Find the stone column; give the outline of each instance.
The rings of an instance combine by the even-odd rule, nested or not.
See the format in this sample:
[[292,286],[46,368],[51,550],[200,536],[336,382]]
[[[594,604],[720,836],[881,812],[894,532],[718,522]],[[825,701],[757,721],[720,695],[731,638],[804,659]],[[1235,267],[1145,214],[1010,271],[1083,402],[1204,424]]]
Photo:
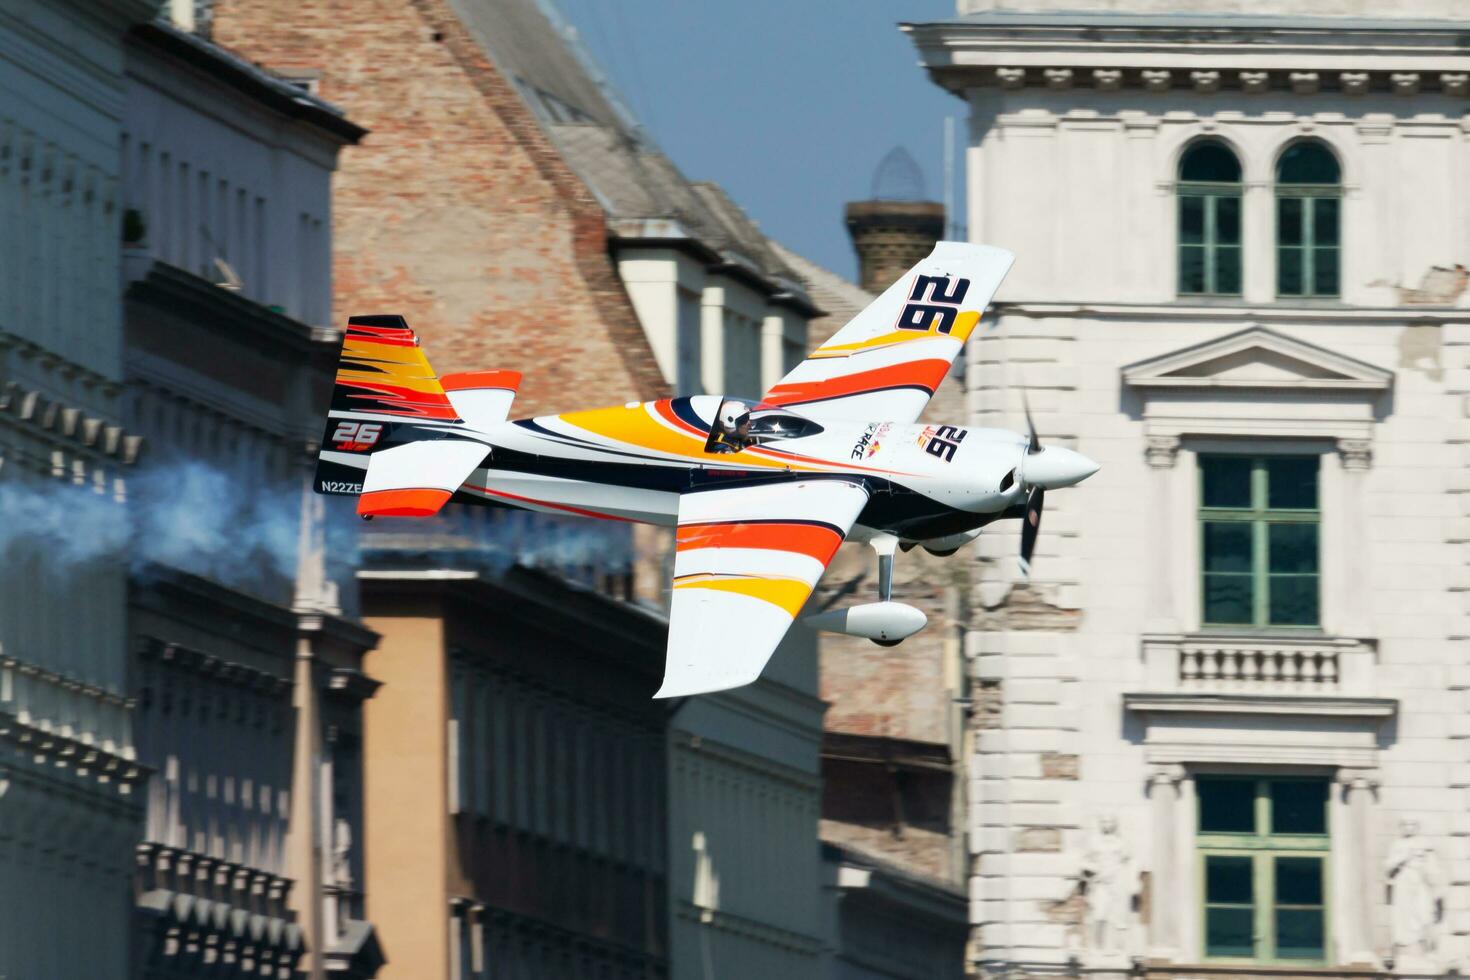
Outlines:
[[1242,299],[1248,303],[1269,303],[1275,298],[1275,252],[1273,236],[1275,227],[1274,207],[1275,203],[1274,179],[1248,179],[1244,184],[1242,206]]
[[1364,554],[1367,547],[1364,512],[1366,475],[1371,465],[1371,444],[1368,440],[1338,439],[1337,446],[1340,469],[1339,507],[1340,511],[1339,553],[1345,560],[1337,563],[1336,574],[1342,575],[1340,607],[1341,622],[1323,624],[1340,635],[1358,637],[1368,635],[1371,630],[1365,617],[1371,607],[1365,570],[1353,557]]
[[1151,960],[1175,962],[1181,954],[1179,925],[1180,907],[1185,900],[1179,889],[1180,869],[1177,860],[1176,827],[1180,785],[1186,774],[1181,765],[1156,766],[1149,774],[1148,788],[1152,844],[1148,933],[1148,955]]
[[1180,445],[1180,437],[1171,435],[1148,435],[1144,457],[1149,467],[1149,507],[1154,519],[1149,522],[1150,578],[1145,633],[1174,633],[1179,629],[1174,607],[1169,532],[1171,507],[1170,488]]
[[1379,968],[1373,950],[1373,897],[1380,892],[1375,887],[1376,863],[1372,858],[1371,808],[1378,783],[1374,770],[1339,769],[1335,782],[1340,789],[1345,817],[1340,846],[1334,846],[1336,871],[1341,877],[1343,886],[1335,890],[1340,900],[1335,927],[1341,945],[1339,951],[1346,965]]

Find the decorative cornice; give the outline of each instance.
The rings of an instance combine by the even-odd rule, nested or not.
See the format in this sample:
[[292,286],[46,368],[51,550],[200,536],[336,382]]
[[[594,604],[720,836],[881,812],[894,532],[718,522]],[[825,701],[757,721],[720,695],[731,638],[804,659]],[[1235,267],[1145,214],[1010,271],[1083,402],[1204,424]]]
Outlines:
[[167,664],[200,677],[212,679],[244,691],[251,691],[268,697],[281,698],[290,688],[292,683],[290,679],[276,675],[201,651],[153,637],[144,637],[139,652],[139,659]]
[[69,771],[79,778],[95,782],[100,785],[115,784],[120,795],[131,795],[134,787],[148,776],[151,770],[136,760],[85,742],[23,722],[15,715],[8,712],[0,712],[0,742],[27,756],[33,764]]
[[[127,466],[136,462],[142,442],[141,436],[125,434],[121,426],[108,423],[105,419],[88,414],[85,409],[57,398],[37,388],[31,388],[12,380],[0,387],[0,419],[18,426],[31,427],[71,441],[75,449],[92,454],[108,456]],[[0,335],[0,348],[5,345],[5,335]]]
[[1088,87],[1105,91],[1124,89],[1160,93],[1186,88],[1202,94],[1232,93],[1261,94],[1272,90],[1300,95],[1335,93],[1358,96],[1376,92],[1405,96],[1433,93],[1454,97],[1470,96],[1470,75],[1463,71],[1425,72],[1379,70],[1259,69],[1235,69],[1208,64],[1161,67],[1139,65],[1097,68],[1065,61],[1054,65],[945,66],[943,73],[962,76],[966,86],[1017,90],[1030,87],[1057,90]]
[[11,671],[63,689],[74,695],[114,707],[129,708],[134,707],[134,699],[82,681],[72,677],[26,661],[7,653],[0,653],[0,670]]

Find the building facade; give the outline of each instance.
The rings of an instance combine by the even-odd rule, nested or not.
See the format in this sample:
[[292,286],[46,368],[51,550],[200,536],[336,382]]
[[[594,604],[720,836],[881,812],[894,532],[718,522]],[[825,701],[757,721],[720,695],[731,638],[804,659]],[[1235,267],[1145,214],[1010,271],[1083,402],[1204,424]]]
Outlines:
[[666,706],[650,699],[661,678],[664,626],[656,615],[546,573],[516,567],[503,575],[418,560],[396,549],[373,547],[362,574],[369,625],[383,636],[370,665],[386,687],[367,707],[368,796],[367,881],[370,908],[389,939],[393,976],[468,978],[515,977],[605,977],[611,980],[669,977],[667,882]]
[[974,555],[969,662],[974,703],[970,823],[972,966],[985,973],[1134,968],[1158,975],[1464,971],[1470,952],[1470,865],[1467,861],[1464,466],[1467,317],[1467,53],[1460,5],[1424,0],[1382,9],[1363,4],[1217,4],[977,0],[948,22],[906,25],[933,79],[969,104],[968,193],[972,238],[1013,249],[1019,258],[998,299],[998,325],[971,344],[968,374],[972,422],[1019,428],[1024,388],[1043,440],[1075,446],[1103,464],[1083,487],[1050,496],[1032,579],[1019,579],[1013,530],[984,534]]
[[[805,354],[805,323],[817,312],[760,232],[719,188],[686,180],[628,115],[549,10],[537,1],[295,4],[234,0],[213,5],[213,36],[341,104],[372,131],[360,150],[345,154],[336,189],[337,312],[399,312],[418,332],[437,371],[513,368],[526,373],[513,412],[519,416],[709,390],[757,396]],[[426,734],[418,767],[368,755],[369,805],[403,806],[403,774],[420,776],[422,827],[434,829],[431,869],[445,868],[450,890],[376,877],[374,847],[391,845],[368,830],[369,910],[392,959],[384,976],[473,976],[508,957],[571,977],[585,947],[608,970],[699,978],[709,964],[720,974],[805,978],[820,968],[823,947],[817,826],[821,724],[814,639],[797,630],[758,686],[664,707],[662,797],[646,801],[662,853],[612,856],[603,845],[573,844],[574,859],[561,860],[571,828],[510,832],[484,808],[456,810],[436,755],[457,743]],[[468,707],[493,692],[499,710],[532,726],[555,717],[643,750],[654,736],[646,720],[613,722],[595,689],[620,690],[616,667],[588,660],[590,694],[505,672],[517,658],[554,662],[579,654],[532,621],[532,602],[497,607],[525,644],[515,649],[457,641],[453,652],[435,638],[471,621],[443,606],[412,619],[434,635],[399,631],[394,596],[413,597],[405,579],[374,580],[365,612],[392,635],[366,664],[443,660],[444,697],[456,689]],[[600,542],[589,563],[617,580],[633,571],[644,614],[663,607],[671,551],[666,533]],[[556,906],[541,884],[594,871],[608,883],[604,895],[660,917],[644,929]],[[465,749],[471,784],[509,777],[530,796],[560,793],[568,777],[494,755],[483,741]],[[413,692],[389,681],[367,708],[367,745],[405,738]],[[423,569],[461,573],[464,556],[430,533],[417,542],[378,540],[389,572],[411,554]],[[500,570],[541,560],[505,523],[469,518],[480,566],[491,552],[507,559]],[[588,833],[616,836],[624,783],[590,788]],[[632,898],[637,882],[663,884],[657,904]],[[490,709],[465,707],[467,720]],[[595,871],[608,861],[627,871]]]
[[[152,16],[148,2],[44,3],[21,1],[0,8],[0,261],[0,517],[6,559],[0,577],[0,858],[0,972],[10,976],[127,976],[132,850],[143,829],[142,780],[133,734],[125,641],[126,564],[108,545],[125,521],[128,480],[139,440],[124,428],[120,399],[123,379],[122,328],[118,301],[119,146],[124,106],[124,37],[131,26]],[[70,548],[68,531],[84,526],[94,539]]]
[[355,621],[356,586],[343,561],[352,558],[352,531],[331,526],[309,485],[342,333],[330,326],[331,176],[339,149],[364,133],[337,110],[190,33],[161,20],[134,28],[128,37],[122,141],[124,416],[144,441],[130,506],[135,527],[128,612],[129,681],[140,762],[149,770],[146,830],[135,859],[134,977],[372,977],[384,957],[363,910],[361,704],[379,685],[362,672],[362,657],[377,638]]

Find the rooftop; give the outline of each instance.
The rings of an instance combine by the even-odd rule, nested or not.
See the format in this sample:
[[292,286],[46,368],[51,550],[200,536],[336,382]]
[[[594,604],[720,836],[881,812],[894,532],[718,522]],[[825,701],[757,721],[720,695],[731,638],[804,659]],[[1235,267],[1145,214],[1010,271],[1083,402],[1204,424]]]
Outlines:
[[794,272],[780,260],[766,237],[717,185],[689,181],[655,144],[548,0],[451,0],[453,7],[479,45],[514,86],[570,166],[589,187],[607,213],[611,234],[620,239],[672,241],[705,254],[705,260],[743,270],[775,293],[790,294],[800,303],[808,302]]

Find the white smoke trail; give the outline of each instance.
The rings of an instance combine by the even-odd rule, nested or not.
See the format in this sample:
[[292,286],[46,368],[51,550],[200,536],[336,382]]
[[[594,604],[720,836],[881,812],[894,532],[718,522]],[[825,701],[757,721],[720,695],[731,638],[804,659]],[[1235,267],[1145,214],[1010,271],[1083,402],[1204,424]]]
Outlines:
[[[88,488],[57,481],[0,481],[0,561],[24,553],[39,555],[46,574],[65,576],[84,563],[124,560],[134,575],[146,578],[162,568],[178,569],[278,601],[289,601],[296,570],[301,514],[301,487],[284,484],[259,483],[194,460],[141,464],[127,479],[126,504]],[[628,525],[521,511],[452,505],[436,519],[380,519],[367,526],[357,520],[351,498],[328,498],[324,529],[330,577],[345,585],[367,552],[368,561],[411,560],[502,575],[514,566],[537,568],[589,585],[601,577],[627,574],[634,563],[633,541]]]
[[[85,563],[122,560],[137,574],[145,576],[162,565],[204,576],[230,586],[287,599],[296,570],[301,489],[244,480],[202,463],[187,461],[140,466],[128,476],[125,504],[93,489],[56,481],[0,481],[0,558],[22,550],[40,556],[45,573],[64,577]],[[351,540],[337,535],[334,544],[356,556]]]

